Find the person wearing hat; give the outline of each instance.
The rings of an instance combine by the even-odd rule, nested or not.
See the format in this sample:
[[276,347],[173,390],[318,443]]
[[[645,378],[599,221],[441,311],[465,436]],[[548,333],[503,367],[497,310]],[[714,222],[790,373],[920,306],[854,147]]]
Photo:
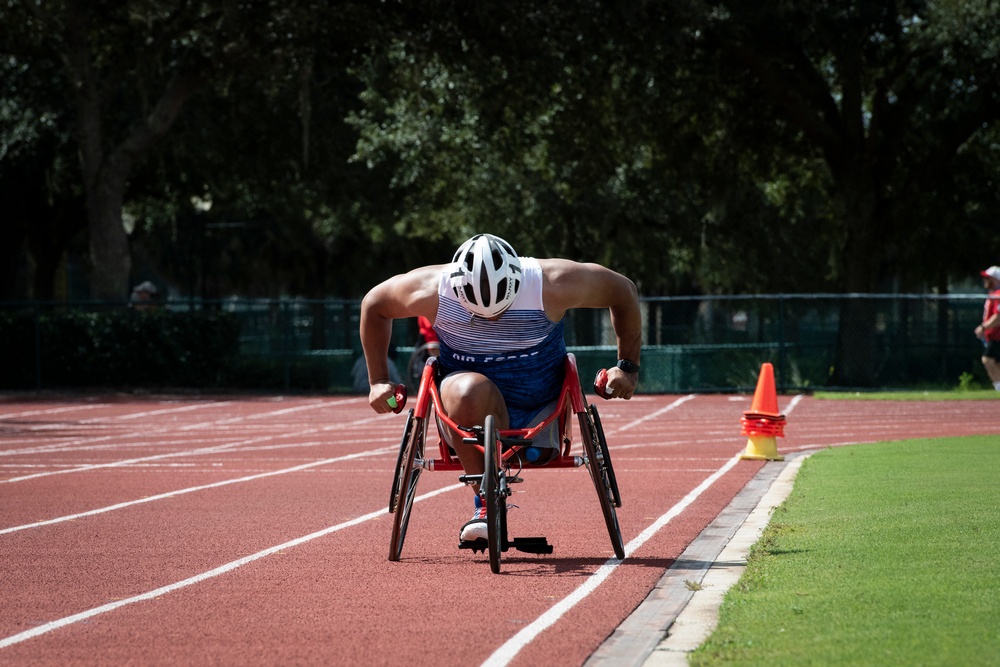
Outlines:
[[992,266],[980,273],[983,279],[983,283],[988,292],[988,297],[984,305],[983,322],[975,328],[975,335],[982,340],[985,347],[981,361],[995,389],[1000,391],[1000,266]]
[[142,311],[149,310],[157,310],[158,291],[155,285],[149,281],[144,281],[134,287],[131,295],[130,304],[133,309]]

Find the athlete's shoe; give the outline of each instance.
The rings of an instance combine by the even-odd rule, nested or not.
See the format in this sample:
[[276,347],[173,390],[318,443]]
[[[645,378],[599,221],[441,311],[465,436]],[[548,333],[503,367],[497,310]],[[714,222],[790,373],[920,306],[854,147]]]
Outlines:
[[460,541],[488,540],[487,511],[485,507],[476,507],[474,513],[473,518],[462,526],[460,533]]

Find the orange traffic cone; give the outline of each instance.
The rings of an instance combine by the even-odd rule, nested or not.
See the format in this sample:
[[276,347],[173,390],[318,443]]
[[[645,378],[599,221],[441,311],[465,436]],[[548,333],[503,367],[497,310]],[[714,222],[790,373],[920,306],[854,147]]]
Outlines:
[[777,453],[776,437],[783,437],[783,429],[786,417],[778,412],[777,396],[775,387],[773,366],[770,362],[762,364],[750,411],[745,411],[741,419],[742,429],[741,434],[749,436],[745,453],[741,455],[741,459],[784,461],[784,457]]

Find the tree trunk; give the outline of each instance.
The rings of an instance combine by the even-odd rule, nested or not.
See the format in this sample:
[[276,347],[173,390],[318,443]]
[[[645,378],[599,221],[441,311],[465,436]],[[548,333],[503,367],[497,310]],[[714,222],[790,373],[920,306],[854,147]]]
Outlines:
[[89,248],[92,265],[91,278],[91,297],[100,300],[126,300],[129,294],[129,281],[131,273],[131,259],[127,234],[122,223],[122,211],[124,195],[124,182],[101,182],[112,180],[106,177],[87,192],[87,207],[89,226]]
[[[844,290],[849,295],[867,295],[877,291],[882,255],[882,242],[879,221],[876,216],[876,195],[870,176],[859,170],[839,180],[846,236],[840,260]],[[847,296],[842,300],[836,359],[831,385],[847,387],[872,387],[877,383],[878,360],[875,300],[869,297]]]
[[847,297],[842,300],[837,345],[837,356],[831,385],[855,388],[876,386],[878,364],[877,341],[875,327],[876,314],[875,301],[870,298],[855,298]]
[[204,74],[176,72],[169,80],[153,106],[134,119],[122,137],[112,138],[105,136],[102,91],[120,84],[101,80],[90,43],[90,26],[85,15],[74,5],[69,10],[62,56],[74,87],[79,151],[87,211],[91,268],[91,297],[100,300],[122,300],[128,297],[131,262],[128,236],[122,222],[122,211],[127,180],[135,164],[146,152],[153,143],[168,131],[186,100],[205,82]]

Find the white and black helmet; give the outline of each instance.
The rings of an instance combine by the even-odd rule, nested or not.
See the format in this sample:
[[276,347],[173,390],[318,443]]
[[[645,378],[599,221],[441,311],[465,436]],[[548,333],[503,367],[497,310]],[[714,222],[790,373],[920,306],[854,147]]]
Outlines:
[[449,272],[449,280],[457,298],[465,308],[475,315],[485,318],[495,317],[505,311],[514,301],[521,284],[521,269],[520,260],[510,244],[501,238],[490,234],[478,234],[464,242],[455,253]]

